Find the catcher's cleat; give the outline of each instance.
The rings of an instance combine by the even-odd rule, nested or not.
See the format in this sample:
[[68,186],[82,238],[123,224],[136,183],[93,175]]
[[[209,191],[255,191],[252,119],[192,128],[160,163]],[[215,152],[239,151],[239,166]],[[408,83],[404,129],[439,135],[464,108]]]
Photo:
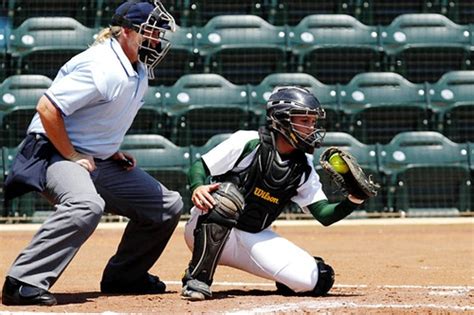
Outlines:
[[201,281],[194,279],[187,281],[186,285],[183,286],[181,294],[182,299],[193,301],[201,301],[212,297],[212,293],[209,286],[205,283]]

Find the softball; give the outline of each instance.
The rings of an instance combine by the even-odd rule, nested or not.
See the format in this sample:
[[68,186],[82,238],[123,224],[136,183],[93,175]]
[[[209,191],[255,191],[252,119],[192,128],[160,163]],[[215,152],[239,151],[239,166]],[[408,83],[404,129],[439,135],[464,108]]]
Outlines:
[[337,172],[341,174],[344,174],[348,172],[349,170],[348,166],[347,165],[338,153],[335,153],[329,157],[329,162],[335,170]]

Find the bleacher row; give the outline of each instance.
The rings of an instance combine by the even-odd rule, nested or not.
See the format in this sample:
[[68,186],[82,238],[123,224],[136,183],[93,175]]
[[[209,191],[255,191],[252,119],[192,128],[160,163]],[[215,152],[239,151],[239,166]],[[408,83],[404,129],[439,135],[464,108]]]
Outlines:
[[[185,174],[194,160],[238,129],[255,129],[265,121],[265,102],[274,86],[288,83],[303,86],[316,93],[327,113],[327,119],[322,124],[328,131],[324,147],[335,145],[350,150],[382,186],[380,194],[364,206],[365,210],[372,213],[406,211],[411,215],[442,215],[472,211],[474,194],[471,183],[474,178],[474,74],[473,58],[474,44],[474,2],[461,0],[403,1],[361,0],[309,1],[270,0],[233,2],[220,0],[204,1],[180,0],[162,1],[181,25],[171,39],[173,46],[166,58],[156,69],[156,80],[152,81],[144,103],[121,148],[137,156],[138,164],[171,188],[181,192],[188,211],[190,203]],[[36,103],[63,63],[89,46],[100,29],[109,23],[113,10],[123,0],[4,0],[0,17],[0,137],[2,178],[8,174],[8,168],[33,114]],[[51,206],[34,192],[13,201],[8,207],[0,209],[0,216],[33,216],[44,211],[51,211]],[[317,149],[314,161],[330,201],[340,200],[317,163],[322,149]]]
[[[151,86],[146,93],[143,105],[128,134],[161,134],[179,146],[202,145],[214,134],[233,132],[239,129],[256,129],[265,122],[265,104],[273,88],[279,85],[296,85],[306,87],[316,95],[325,109],[327,118],[320,123],[329,131],[340,131],[349,133],[365,144],[388,143],[398,132],[431,130],[440,132],[451,140],[459,143],[474,142],[474,71],[453,71],[447,73],[435,83],[413,83],[394,72],[370,72],[358,74],[347,84],[328,85],[305,73],[277,73],[269,75],[257,85],[246,84],[236,85],[217,74],[184,74],[173,86]],[[39,75],[15,75],[7,78],[0,86],[0,140],[3,146],[16,147],[24,137],[38,100],[51,83],[49,78]]]
[[[474,179],[474,143],[454,143],[440,133],[432,131],[399,132],[388,144],[363,144],[349,134],[341,132],[328,132],[322,147],[315,151],[313,161],[329,200],[333,202],[342,200],[343,196],[339,193],[333,194],[337,189],[319,165],[319,158],[324,149],[331,146],[336,146],[346,150],[355,156],[364,170],[373,176],[374,181],[381,184],[379,194],[365,203],[363,209],[366,213],[397,212],[405,211],[409,216],[435,216],[458,215],[471,210],[474,203],[474,191],[472,183]],[[210,138],[204,145],[180,147],[160,135],[127,135],[121,149],[130,152],[137,160],[139,166],[160,180],[169,188],[180,192],[185,203],[184,212],[188,212],[191,206],[186,174],[191,164],[203,154],[227,138],[231,134],[218,134]],[[51,206],[36,193],[30,193],[12,201],[2,212],[2,216],[32,217],[37,213],[51,212]],[[17,149],[2,147],[2,160],[3,175],[8,175],[8,169]]]
[[[256,15],[223,15],[214,17],[203,26],[179,27],[177,32],[171,35],[173,46],[166,60],[156,68],[156,80],[150,84],[173,85],[183,74],[196,73],[217,73],[236,84],[257,84],[268,74],[280,72],[298,72],[309,73],[325,84],[347,83],[356,74],[372,71],[389,71],[396,72],[413,82],[434,82],[450,70],[473,70],[474,24],[457,24],[440,14],[406,14],[398,16],[388,25],[365,25],[351,15],[314,14],[305,17],[295,26],[285,25],[281,26],[273,25]],[[0,79],[15,74],[40,74],[53,78],[58,68],[67,60],[90,45],[99,29],[86,27],[70,17],[30,17],[17,27],[10,29],[7,22],[0,30]]]
[[[365,24],[374,24],[387,25],[398,15],[410,13],[437,13],[442,14],[459,24],[468,24],[474,22],[474,6],[471,0],[421,0],[399,1],[377,0],[342,0],[322,1],[288,0],[247,0],[239,1],[217,0],[161,0],[172,14],[180,26],[201,26],[215,16],[229,14],[251,14],[260,16],[272,24],[279,25],[295,25],[310,12],[318,12],[324,14],[347,14],[355,17]],[[124,0],[34,0],[4,0],[2,4],[2,14],[10,18],[14,27],[18,26],[27,18],[38,16],[68,16],[74,18],[88,27],[108,26],[114,8]]]

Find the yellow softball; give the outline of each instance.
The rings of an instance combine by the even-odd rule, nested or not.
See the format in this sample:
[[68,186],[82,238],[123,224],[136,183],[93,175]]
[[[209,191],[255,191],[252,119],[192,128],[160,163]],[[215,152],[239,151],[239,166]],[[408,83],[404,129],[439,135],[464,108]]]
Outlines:
[[337,172],[341,174],[344,174],[348,172],[349,170],[348,166],[338,153],[335,153],[331,155],[329,159],[329,162],[335,170]]

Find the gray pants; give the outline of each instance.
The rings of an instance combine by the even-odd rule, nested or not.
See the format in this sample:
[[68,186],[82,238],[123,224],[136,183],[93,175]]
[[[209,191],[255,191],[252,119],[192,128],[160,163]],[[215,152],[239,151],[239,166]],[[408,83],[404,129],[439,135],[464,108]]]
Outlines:
[[44,195],[55,204],[55,210],[47,219],[35,235],[30,243],[19,255],[8,272],[9,276],[24,282],[47,290],[55,283],[82,245],[86,241],[96,228],[104,211],[124,216],[130,218],[116,253],[109,261],[104,271],[102,280],[111,281],[118,280],[128,282],[137,279],[149,270],[160,257],[178,222],[183,204],[179,194],[166,188],[159,182],[142,170],[136,167],[129,171],[124,170],[118,163],[110,160],[96,162],[97,169],[91,173],[74,162],[61,160],[50,165],[46,173],[47,184]]

